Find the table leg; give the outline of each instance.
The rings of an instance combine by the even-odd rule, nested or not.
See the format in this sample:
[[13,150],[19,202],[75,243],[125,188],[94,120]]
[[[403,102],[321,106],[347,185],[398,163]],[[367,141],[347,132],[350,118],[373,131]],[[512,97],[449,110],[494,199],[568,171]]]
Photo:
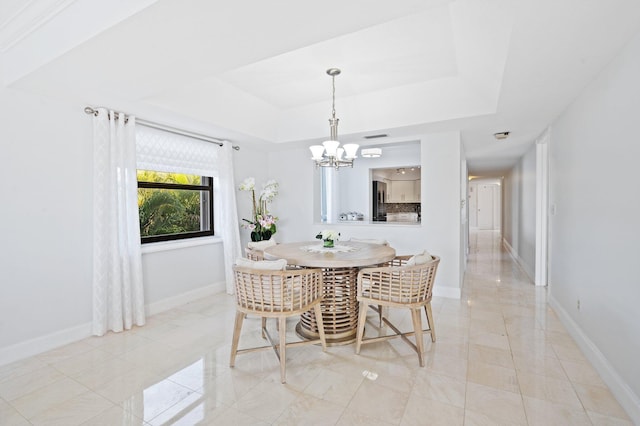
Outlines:
[[[352,343],[355,339],[357,331],[358,311],[358,304],[356,296],[358,268],[323,268],[323,301],[321,305],[325,333],[327,344],[335,345]],[[319,335],[314,313],[312,309],[302,314],[300,321],[296,327],[296,331],[303,339],[317,339]]]

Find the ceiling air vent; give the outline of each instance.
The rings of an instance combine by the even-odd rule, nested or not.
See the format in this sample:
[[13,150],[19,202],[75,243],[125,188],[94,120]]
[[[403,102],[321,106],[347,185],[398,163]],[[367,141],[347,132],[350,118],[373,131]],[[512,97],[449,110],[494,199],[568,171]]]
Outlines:
[[385,134],[378,134],[374,135],[369,135],[363,137],[366,139],[371,139],[387,137],[389,135]]

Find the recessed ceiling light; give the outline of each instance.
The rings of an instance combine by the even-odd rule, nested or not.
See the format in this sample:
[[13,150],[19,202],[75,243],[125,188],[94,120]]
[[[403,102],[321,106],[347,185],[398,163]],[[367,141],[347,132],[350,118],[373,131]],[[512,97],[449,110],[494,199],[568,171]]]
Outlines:
[[494,137],[499,140],[503,140],[507,138],[509,136],[510,132],[509,131],[506,131],[502,132],[494,133]]

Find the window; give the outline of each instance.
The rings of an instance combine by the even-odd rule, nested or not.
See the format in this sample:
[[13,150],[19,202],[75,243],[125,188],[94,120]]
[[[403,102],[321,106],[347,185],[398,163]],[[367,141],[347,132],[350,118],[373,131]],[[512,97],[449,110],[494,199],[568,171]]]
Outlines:
[[161,172],[146,170],[137,170],[138,186],[138,201],[141,239],[143,243],[173,240],[213,235],[213,178],[209,177],[189,174]]
[[187,136],[138,124],[136,128],[136,154],[140,227],[142,243],[147,243],[210,236],[214,235],[214,181],[219,175],[218,157],[219,145]]

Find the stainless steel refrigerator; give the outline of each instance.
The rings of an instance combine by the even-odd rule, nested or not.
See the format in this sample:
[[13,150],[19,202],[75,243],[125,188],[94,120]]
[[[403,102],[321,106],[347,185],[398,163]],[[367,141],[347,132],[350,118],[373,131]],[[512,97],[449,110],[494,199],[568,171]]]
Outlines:
[[385,202],[387,194],[387,184],[381,181],[372,181],[372,221],[387,221],[386,213]]

